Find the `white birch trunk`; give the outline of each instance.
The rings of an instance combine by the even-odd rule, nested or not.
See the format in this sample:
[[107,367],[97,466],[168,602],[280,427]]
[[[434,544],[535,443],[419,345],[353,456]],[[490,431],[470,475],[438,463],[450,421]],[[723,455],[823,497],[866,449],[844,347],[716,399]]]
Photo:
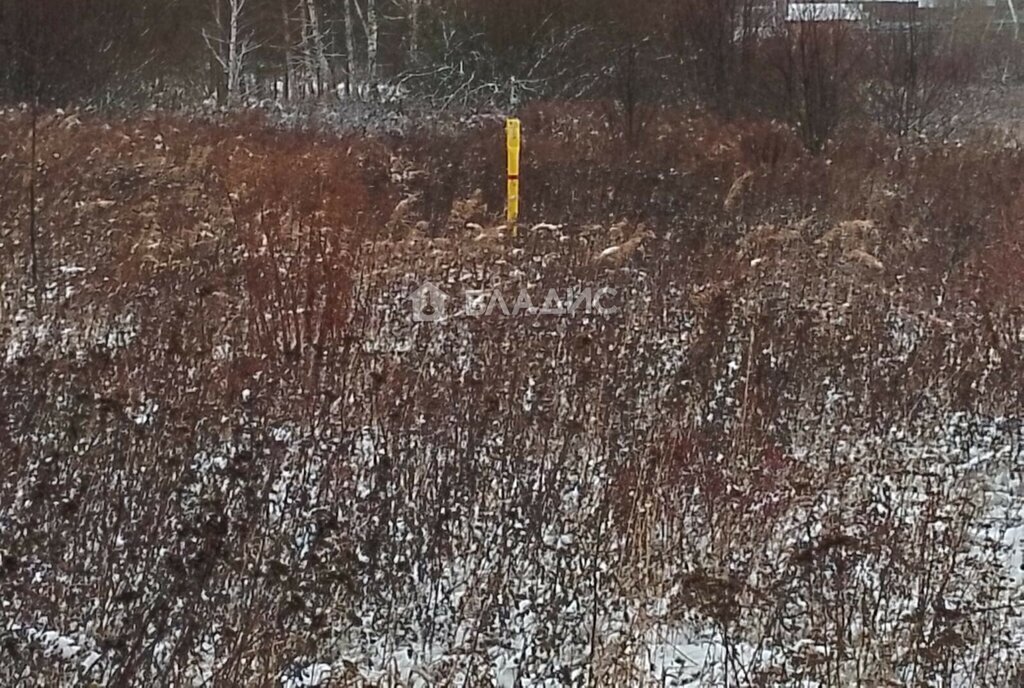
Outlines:
[[300,28],[300,48],[302,70],[301,77],[303,98],[316,93],[314,76],[316,71],[314,53],[314,49],[311,43],[311,35],[308,12],[304,0],[300,0],[299,6]]
[[290,100],[292,96],[292,92],[296,85],[293,50],[294,46],[291,28],[291,16],[289,10],[289,4],[288,0],[282,0],[281,4],[282,18],[282,32],[284,43],[285,85],[282,96],[285,101]]
[[409,44],[408,48],[410,63],[415,64],[419,62],[419,26],[420,20],[421,0],[409,0]]
[[377,80],[377,69],[379,25],[376,0],[367,0],[366,19],[367,59],[367,71],[369,80],[375,84]]
[[242,62],[239,42],[240,38],[240,28],[239,24],[241,12],[244,7],[246,0],[230,0],[230,23],[228,45],[228,75],[227,88],[229,100],[234,101],[238,98],[242,67]]
[[332,85],[331,71],[326,52],[326,42],[315,0],[305,0],[304,4],[308,19],[309,43],[312,50],[311,56],[315,71],[316,92],[322,95],[325,85]]
[[248,0],[228,0],[227,26],[225,28],[219,2],[214,4],[217,38],[212,38],[204,28],[203,35],[206,43],[225,75],[228,102],[236,103],[240,95],[241,85],[247,55],[255,48],[250,36],[246,34],[243,28],[243,14]]
[[352,92],[353,82],[356,78],[355,30],[352,8],[353,0],[345,0],[344,5],[346,56],[346,70],[347,74],[346,85],[347,92],[350,96]]

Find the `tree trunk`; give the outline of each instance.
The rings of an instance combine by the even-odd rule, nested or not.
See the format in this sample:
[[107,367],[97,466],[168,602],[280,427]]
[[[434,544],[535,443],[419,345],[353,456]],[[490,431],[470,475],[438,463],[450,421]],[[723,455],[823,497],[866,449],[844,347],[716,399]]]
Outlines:
[[230,0],[230,9],[228,51],[228,80],[227,87],[229,100],[233,102],[237,101],[241,72],[241,64],[239,42],[239,24],[241,8],[244,6],[245,0]]
[[353,82],[356,76],[356,63],[354,25],[352,7],[353,0],[345,0],[344,6],[345,14],[346,68],[346,91],[349,96],[352,92]]
[[37,180],[38,156],[37,147],[39,102],[38,93],[38,87],[36,87],[37,93],[34,97],[31,112],[30,154],[29,191],[28,234],[30,253],[30,271],[33,291],[37,312],[41,311],[41,303],[42,295],[39,282],[37,208]]
[[284,76],[283,101],[289,101],[292,96],[292,90],[294,82],[294,58],[292,51],[294,46],[291,29],[291,19],[288,0],[282,0],[281,6],[282,14],[282,32],[284,44]]
[[376,0],[367,0],[366,19],[367,59],[367,71],[369,80],[373,83],[376,83],[377,77],[377,67],[379,27]]
[[223,73],[228,102],[236,102],[240,94],[246,57],[255,48],[251,36],[244,31],[242,24],[242,16],[248,0],[228,0],[226,21],[222,12],[223,4],[218,0],[213,3],[216,36],[211,37],[207,30],[203,29],[203,37],[214,59]]
[[316,70],[314,54],[314,48],[311,43],[312,36],[309,24],[309,15],[306,7],[305,0],[300,0],[299,6],[300,18],[300,49],[302,69],[302,98],[316,94],[315,81]]
[[410,64],[416,65],[419,61],[419,26],[420,20],[421,0],[409,0],[409,40],[408,51]]
[[310,43],[313,52],[311,56],[314,60],[315,70],[316,89],[318,94],[323,95],[325,84],[331,87],[332,83],[330,66],[326,52],[326,42],[315,0],[305,0],[305,6],[308,17],[308,27],[310,35]]

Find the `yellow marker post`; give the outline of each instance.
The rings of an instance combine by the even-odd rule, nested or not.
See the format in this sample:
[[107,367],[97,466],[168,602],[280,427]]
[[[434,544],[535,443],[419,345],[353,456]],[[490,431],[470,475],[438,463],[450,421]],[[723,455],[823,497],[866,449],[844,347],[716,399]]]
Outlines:
[[509,118],[506,123],[507,163],[508,170],[507,177],[507,221],[513,236],[518,236],[519,198],[520,184],[519,180],[521,141],[521,124],[519,119]]

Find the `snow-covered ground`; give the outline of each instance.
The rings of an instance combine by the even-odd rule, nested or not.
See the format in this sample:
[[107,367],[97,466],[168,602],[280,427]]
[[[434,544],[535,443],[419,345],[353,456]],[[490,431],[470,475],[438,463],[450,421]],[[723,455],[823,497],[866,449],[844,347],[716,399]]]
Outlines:
[[[274,536],[276,556],[251,559],[252,573],[229,577],[214,597],[229,610],[245,602],[245,589],[279,561],[298,581],[312,575],[327,537],[323,523],[349,524],[353,573],[344,595],[332,586],[314,591],[299,615],[329,619],[314,652],[283,657],[278,669],[281,685],[449,685],[558,686],[588,684],[687,686],[744,685],[771,677],[774,685],[849,685],[859,681],[913,684],[935,668],[923,653],[940,641],[949,643],[942,685],[988,685],[1004,675],[1024,641],[1019,615],[1024,547],[1020,466],[1024,436],[1020,419],[952,411],[927,398],[890,425],[867,424],[852,415],[856,400],[825,378],[819,395],[799,411],[787,444],[770,456],[758,448],[732,448],[728,462],[715,443],[698,448],[690,460],[715,474],[701,475],[662,464],[636,441],[655,431],[672,396],[665,383],[687,369],[690,325],[661,337],[639,336],[632,354],[650,347],[655,352],[622,376],[642,383],[632,388],[632,438],[603,432],[592,417],[589,433],[524,431],[512,440],[497,417],[452,443],[415,412],[404,436],[379,421],[352,428],[361,400],[338,393],[326,399],[335,420],[312,426],[298,418],[263,424],[247,408],[267,391],[245,389],[235,439],[222,438],[193,454],[180,488],[180,518],[201,518],[210,501],[236,502],[240,487],[232,470],[249,450],[248,432],[275,445],[275,458],[262,464],[266,488],[247,506]],[[118,651],[104,650],[93,621],[99,601],[73,595],[53,619],[25,599],[5,599],[6,635],[21,652],[39,652],[74,675],[109,683],[117,678]],[[453,372],[470,381],[481,365],[478,332],[458,322],[425,341],[397,317],[392,345],[382,335],[364,354],[375,358],[420,355],[420,375],[436,381]],[[201,639],[184,659],[173,655],[184,628],[161,632],[151,625],[153,670],[173,666],[195,686],[208,685],[233,655],[224,627],[233,612],[190,627]],[[738,432],[747,343],[736,337],[704,407],[691,409],[683,416]],[[35,338],[34,344],[69,352],[86,340],[114,350],[132,345],[130,316],[84,333]],[[529,415],[550,389],[541,377],[530,376],[509,402]],[[601,407],[569,392],[545,401],[567,419],[599,412]],[[0,516],[6,524],[21,524],[30,503],[28,473]],[[149,401],[127,414],[139,428],[162,423],[166,405]],[[52,586],[66,575],[46,566],[32,576],[40,586]],[[644,479],[623,489],[624,466],[648,472]],[[994,633],[986,645],[966,641],[980,627]],[[751,481],[742,467],[768,466]],[[11,339],[7,356],[16,360],[21,345]],[[12,667],[7,676],[32,680]]]

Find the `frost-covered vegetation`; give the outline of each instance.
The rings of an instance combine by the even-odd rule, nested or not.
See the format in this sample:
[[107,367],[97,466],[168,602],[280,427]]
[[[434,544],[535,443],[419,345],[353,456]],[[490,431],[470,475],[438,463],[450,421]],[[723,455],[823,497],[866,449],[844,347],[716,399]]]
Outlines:
[[[525,109],[527,217],[519,240],[502,231],[501,128],[490,119],[391,139],[284,131],[250,116],[207,125],[158,114],[122,118],[46,110],[38,116],[32,167],[32,115],[25,109],[0,114],[0,342],[0,683],[7,685],[424,686],[1019,685],[1022,656],[1021,391],[1024,161],[1017,145],[980,136],[961,146],[898,142],[863,132],[813,157],[783,125],[719,120],[667,108],[651,113],[640,142],[613,135],[601,105],[557,103]],[[439,323],[414,323],[409,293],[427,279],[454,295],[469,289],[615,288],[617,311],[609,316],[452,317]]]

